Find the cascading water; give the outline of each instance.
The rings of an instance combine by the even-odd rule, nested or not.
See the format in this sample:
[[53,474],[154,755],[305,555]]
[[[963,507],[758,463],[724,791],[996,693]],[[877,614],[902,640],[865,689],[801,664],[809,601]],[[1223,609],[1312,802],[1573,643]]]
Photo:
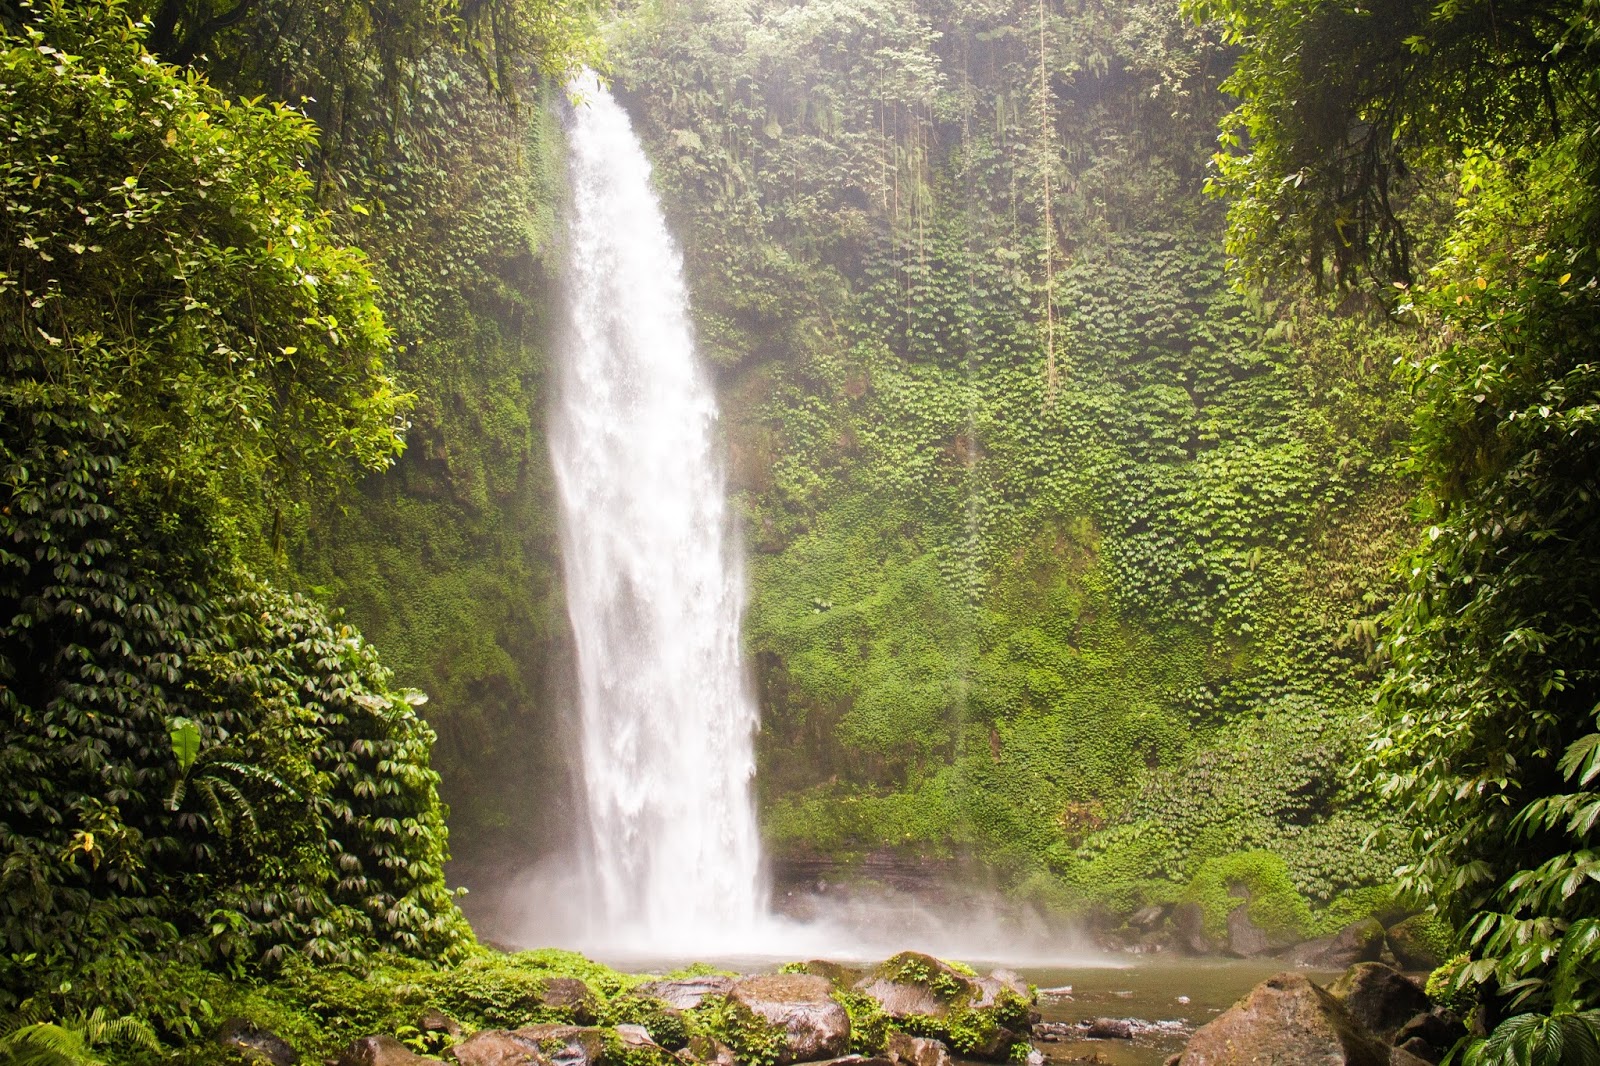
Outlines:
[[763,919],[766,898],[751,787],[756,706],[746,685],[740,646],[744,575],[725,498],[725,478],[718,451],[716,401],[692,340],[682,265],[650,183],[651,169],[625,113],[591,73],[576,79],[568,134],[571,195],[566,283],[569,317],[561,359],[551,445],[560,496],[567,600],[576,643],[583,771],[589,831],[582,938],[587,946],[620,945],[644,951],[705,950],[718,944],[734,946]]

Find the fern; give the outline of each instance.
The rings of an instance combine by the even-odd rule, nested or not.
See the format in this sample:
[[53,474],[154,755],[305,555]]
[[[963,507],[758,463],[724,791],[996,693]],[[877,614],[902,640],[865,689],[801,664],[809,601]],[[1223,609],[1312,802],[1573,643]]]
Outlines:
[[[1460,1066],[1600,1066],[1600,1010],[1547,1015],[1527,1014],[1517,1015],[1501,1023],[1489,1036],[1467,1045],[1459,1060]],[[1458,1061],[1454,1053],[1446,1061],[1446,1066]]]
[[130,1017],[109,1018],[102,1007],[63,1022],[44,1021],[37,1012],[28,1010],[0,1024],[0,1066],[106,1066],[105,1061],[96,1054],[96,1048],[106,1044],[128,1044],[158,1053],[160,1046],[151,1030],[140,1020]]

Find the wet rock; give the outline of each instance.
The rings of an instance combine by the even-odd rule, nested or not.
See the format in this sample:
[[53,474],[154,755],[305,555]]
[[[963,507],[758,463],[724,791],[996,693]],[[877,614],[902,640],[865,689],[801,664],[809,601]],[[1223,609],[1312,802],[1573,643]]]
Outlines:
[[976,1008],[984,1008],[994,1006],[1003,994],[1009,993],[1013,997],[1024,1002],[1031,1002],[1032,994],[1027,982],[1016,972],[1006,969],[995,969],[987,976],[976,979],[975,983],[979,993],[977,999],[971,1005]]
[[1217,945],[1204,930],[1204,914],[1198,903],[1190,902],[1179,905],[1173,913],[1176,946],[1183,952],[1193,955],[1210,955],[1217,953]]
[[1176,1061],[1181,1066],[1232,1066],[1243,1063],[1317,1064],[1321,1066],[1389,1066],[1391,1049],[1364,1027],[1348,1012],[1340,1001],[1299,973],[1279,973],[1263,982],[1230,1009],[1197,1031]]
[[744,978],[734,983],[730,998],[771,1024],[785,1030],[785,1044],[778,1057],[779,1065],[835,1058],[848,1053],[850,1034],[849,1018],[843,1007],[832,998],[833,984],[826,978],[808,974],[769,974]]
[[462,1032],[460,1025],[453,1019],[436,1008],[430,1008],[423,1011],[416,1021],[416,1029],[426,1033],[443,1033],[451,1037],[459,1037]]
[[1431,1066],[1430,1060],[1420,1057],[1401,1047],[1390,1048],[1390,1056],[1388,1066]]
[[948,1014],[951,1003],[959,999],[975,1002],[980,996],[975,982],[940,960],[920,953],[904,952],[884,962],[873,973],[855,984],[856,990],[874,998],[886,1014],[896,1019],[914,1016],[941,1018]]
[[545,1024],[525,1027],[514,1031],[512,1035],[522,1040],[532,1042],[552,1066],[592,1066],[601,1062],[605,1054],[606,1032],[602,1028],[559,1024]]
[[1419,1013],[1426,1013],[1431,1005],[1422,989],[1394,969],[1377,962],[1367,962],[1354,965],[1327,989],[1359,1023],[1387,1042],[1392,1041],[1403,1025]]
[[1386,934],[1389,947],[1399,965],[1409,970],[1432,971],[1445,961],[1435,948],[1433,935],[1435,919],[1424,913],[1406,919],[1390,927]]
[[246,1018],[234,1017],[225,1021],[219,1030],[216,1039],[219,1044],[237,1051],[247,1060],[266,1066],[297,1066],[301,1056],[290,1044],[274,1033],[258,1027]]
[[1333,936],[1304,942],[1290,949],[1281,957],[1299,966],[1322,969],[1343,969],[1361,962],[1378,961],[1385,945],[1385,930],[1376,918],[1367,918],[1351,924]]
[[1271,945],[1267,934],[1252,921],[1248,914],[1248,906],[1243,904],[1234,908],[1227,916],[1228,942],[1228,953],[1241,958],[1251,958],[1267,954]]
[[356,1040],[343,1051],[336,1061],[336,1066],[432,1066],[440,1061],[418,1055],[392,1035],[373,1035]]
[[826,960],[809,960],[803,964],[805,973],[826,978],[838,988],[849,989],[864,975],[861,969]]
[[464,1066],[549,1066],[549,1062],[543,1054],[537,1041],[507,1030],[487,1029],[474,1034],[444,1051],[444,1058]]
[[892,1032],[888,1041],[888,1057],[900,1066],[951,1066],[952,1057],[947,1046],[938,1040],[914,1036],[899,1032]]
[[853,1054],[840,1057],[807,1064],[807,1066],[895,1066],[891,1059],[885,1056],[865,1056],[857,1054]]
[[634,1024],[619,1024],[613,1029],[624,1051],[658,1051],[665,1055],[667,1050],[656,1042],[645,1026]]
[[1083,1035],[1093,1039],[1116,1039],[1131,1040],[1134,1035],[1134,1026],[1131,1020],[1101,1017],[1088,1021]]
[[735,983],[733,978],[719,975],[709,975],[702,977],[653,981],[640,985],[635,991],[661,1000],[676,1010],[690,1010],[698,1007],[704,998],[713,995],[726,995],[731,991]]

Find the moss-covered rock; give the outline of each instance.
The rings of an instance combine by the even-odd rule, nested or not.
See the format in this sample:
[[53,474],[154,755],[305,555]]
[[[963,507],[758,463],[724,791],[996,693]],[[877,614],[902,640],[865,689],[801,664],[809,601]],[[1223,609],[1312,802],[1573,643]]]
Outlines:
[[1389,948],[1404,969],[1434,971],[1450,956],[1454,935],[1448,924],[1436,916],[1424,913],[1412,916],[1390,927],[1386,932]]

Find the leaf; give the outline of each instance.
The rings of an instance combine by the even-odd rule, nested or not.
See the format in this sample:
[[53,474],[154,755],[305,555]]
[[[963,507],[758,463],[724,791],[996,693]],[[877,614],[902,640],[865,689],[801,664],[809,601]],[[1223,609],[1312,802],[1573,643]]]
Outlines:
[[173,754],[178,763],[181,774],[187,775],[198,757],[201,741],[201,735],[197,726],[190,720],[184,717],[176,717],[169,720],[168,729]]

